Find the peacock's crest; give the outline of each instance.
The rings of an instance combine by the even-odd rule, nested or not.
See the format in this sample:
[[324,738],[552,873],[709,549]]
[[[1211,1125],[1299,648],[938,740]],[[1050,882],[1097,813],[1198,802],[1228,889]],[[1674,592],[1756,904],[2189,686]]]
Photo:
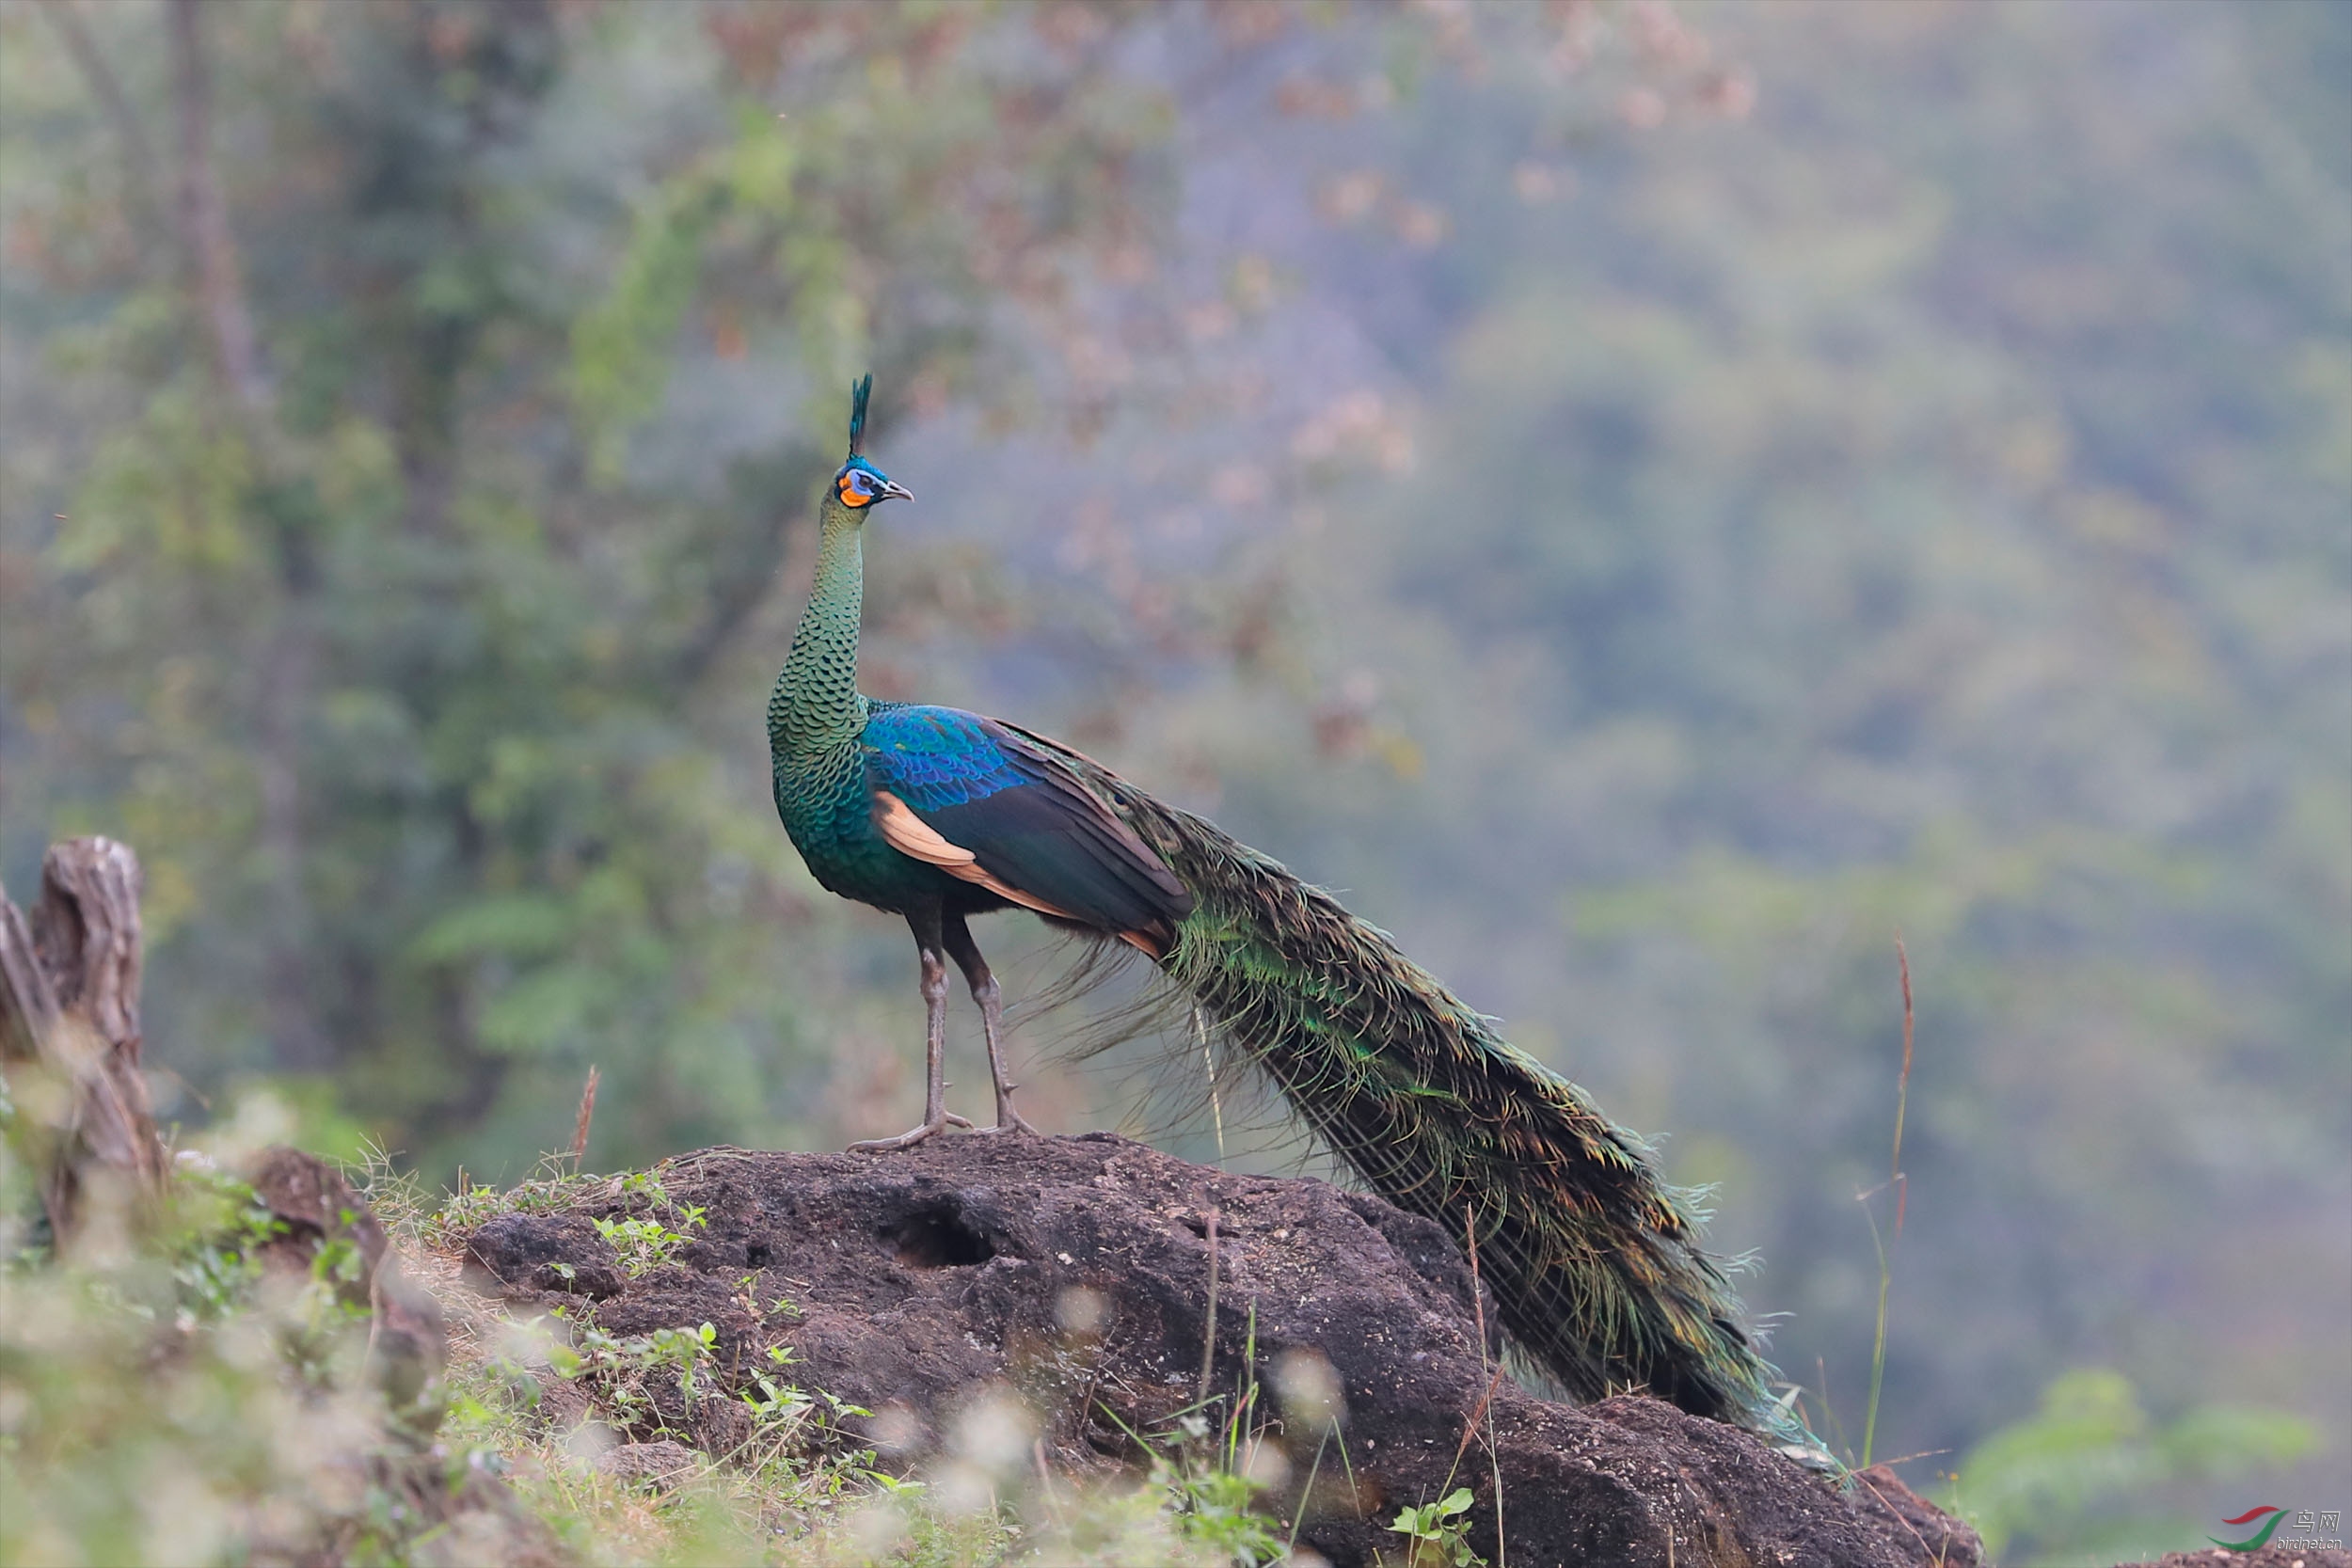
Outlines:
[[912,499],[910,491],[891,481],[861,454],[873,379],[870,372],[853,384],[848,458],[834,477],[834,487],[841,503],[854,511],[888,499]]
[[849,431],[848,457],[854,459],[861,455],[863,439],[867,415],[873,378],[870,371],[852,386],[852,404]]

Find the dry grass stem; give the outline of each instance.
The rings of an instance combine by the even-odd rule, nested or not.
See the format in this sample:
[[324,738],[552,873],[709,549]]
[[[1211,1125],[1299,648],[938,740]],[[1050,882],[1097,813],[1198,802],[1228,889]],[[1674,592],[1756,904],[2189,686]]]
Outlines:
[[581,1167],[594,1114],[600,1077],[599,1069],[593,1064],[588,1070],[577,1116],[575,1131],[571,1148],[572,1170],[577,1173]]
[[[1899,1240],[1904,1216],[1907,1183],[1900,1163],[1909,1076],[1913,1066],[1915,1029],[1913,992],[1905,945],[1899,931],[1895,938],[1903,1016],[1901,1062],[1890,1160],[1890,1180],[1878,1192],[1892,1188],[1896,1196],[1895,1237]],[[1875,1337],[1861,1465],[1865,1469],[1870,1465],[1884,1369],[1888,1294],[1892,1279],[1887,1243],[1882,1242],[1868,1201],[1876,1193],[1859,1195],[1869,1225],[1879,1270]]]

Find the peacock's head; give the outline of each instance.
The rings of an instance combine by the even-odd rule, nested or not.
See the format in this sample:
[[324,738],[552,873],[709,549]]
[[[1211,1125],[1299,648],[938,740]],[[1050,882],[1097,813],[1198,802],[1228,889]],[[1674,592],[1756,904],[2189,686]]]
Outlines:
[[854,511],[868,507],[889,499],[913,499],[911,492],[871,466],[861,456],[852,456],[835,475],[834,483],[835,493],[843,505]]
[[834,478],[834,490],[841,504],[856,513],[888,499],[912,499],[912,493],[883,474],[862,456],[861,450],[872,383],[870,372],[853,385],[848,459]]

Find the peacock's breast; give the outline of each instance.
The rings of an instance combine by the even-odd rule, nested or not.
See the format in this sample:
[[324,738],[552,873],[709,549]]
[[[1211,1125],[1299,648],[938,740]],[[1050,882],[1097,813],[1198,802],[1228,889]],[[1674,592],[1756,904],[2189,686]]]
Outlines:
[[894,909],[905,879],[898,863],[905,859],[882,841],[872,821],[871,803],[862,751],[855,744],[777,764],[773,778],[776,807],[789,837],[820,884],[837,895]]

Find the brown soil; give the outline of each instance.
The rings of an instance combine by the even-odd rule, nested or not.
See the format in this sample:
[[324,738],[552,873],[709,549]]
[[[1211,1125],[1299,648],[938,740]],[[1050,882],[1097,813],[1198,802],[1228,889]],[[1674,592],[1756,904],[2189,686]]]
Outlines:
[[[1467,1484],[1475,1496],[1470,1542],[1493,1557],[1499,1495],[1513,1564],[1804,1565],[1807,1568],[1973,1567],[1981,1556],[1975,1535],[1876,1468],[1843,1489],[1741,1432],[1636,1396],[1572,1409],[1492,1379],[1470,1270],[1455,1243],[1433,1224],[1318,1180],[1225,1175],[1106,1133],[1070,1138],[949,1136],[895,1156],[804,1155],[712,1149],[670,1163],[661,1173],[672,1205],[703,1205],[707,1224],[678,1261],[628,1279],[592,1222],[626,1212],[617,1182],[567,1212],[503,1214],[468,1239],[469,1277],[518,1311],[565,1304],[619,1335],[711,1323],[730,1386],[745,1387],[778,1340],[798,1352],[794,1380],[878,1412],[866,1433],[898,1468],[917,1468],[952,1448],[958,1414],[992,1392],[1017,1398],[1031,1416],[1042,1459],[1066,1471],[1103,1473],[1136,1462],[1135,1440],[1197,1400],[1214,1302],[1213,1391],[1261,1381],[1268,1434],[1290,1461],[1273,1502],[1287,1518],[1311,1484],[1299,1538],[1341,1568],[1402,1544],[1385,1527],[1401,1509]],[[714,1454],[741,1441],[743,1410],[729,1395],[669,1415]],[[1317,1367],[1342,1392],[1344,1461],[1313,1413]],[[1491,1388],[1486,1418],[1464,1452],[1464,1433]],[[781,1295],[800,1315],[766,1314]]]
[[2234,1553],[2219,1548],[2169,1554],[2153,1563],[2122,1566],[2125,1568],[2352,1568],[2352,1550],[2338,1548],[2297,1548],[2272,1544],[2251,1553]]

